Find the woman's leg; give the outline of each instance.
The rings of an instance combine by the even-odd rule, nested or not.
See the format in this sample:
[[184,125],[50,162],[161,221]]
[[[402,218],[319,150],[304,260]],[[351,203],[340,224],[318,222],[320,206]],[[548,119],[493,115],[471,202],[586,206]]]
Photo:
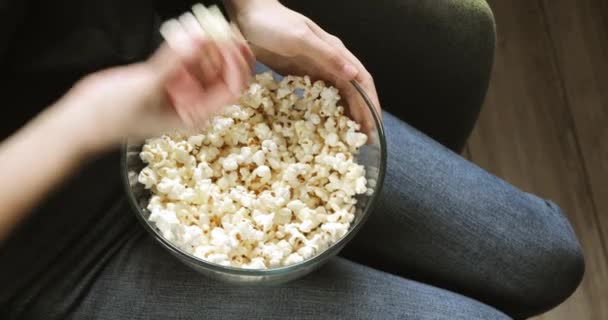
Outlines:
[[[153,240],[137,222],[124,196],[106,198],[107,204],[104,209],[90,197],[73,191],[69,194],[82,196],[83,202],[76,200],[81,211],[71,208],[67,216],[53,205],[45,212],[48,216],[57,215],[59,220],[46,220],[47,228],[38,228],[38,232],[27,234],[35,240],[38,235],[48,243],[46,251],[42,244],[33,250],[26,245],[16,247],[0,255],[3,284],[0,296],[13,295],[11,299],[0,299],[0,319],[244,319],[509,319],[506,315],[482,303],[455,293],[408,280],[339,258],[334,258],[324,267],[303,279],[275,287],[238,287],[216,282],[193,271],[178,261]],[[18,254],[17,249],[28,252],[29,257]],[[20,259],[18,264],[13,263],[14,258]],[[57,245],[62,245],[64,250],[58,250]],[[74,185],[84,186],[78,180]],[[32,257],[37,251],[40,257]],[[101,199],[99,193],[93,198]]]
[[519,190],[482,170],[390,114],[385,113],[384,118],[387,136],[388,152],[387,173],[378,206],[364,227],[343,252],[343,256],[376,268],[463,294],[491,305],[514,317],[524,317],[550,309],[564,300],[575,290],[581,280],[584,268],[582,253],[577,240],[567,220],[555,204]]
[[299,0],[283,0],[286,5],[308,16],[326,30],[342,39],[345,44],[363,63],[374,76],[382,107],[386,110],[455,151],[461,150],[474,125],[487,89],[493,58],[495,37],[493,15],[484,0],[367,0],[352,1],[344,0],[321,1]]
[[[386,120],[389,148],[388,173],[380,205],[362,232],[344,252],[347,257],[403,276],[412,277],[467,294],[518,316],[541,312],[559,303],[576,288],[582,275],[583,265],[580,249],[568,223],[554,204],[517,190],[446,150],[409,126],[387,114]],[[495,35],[492,13],[484,0],[448,0],[322,1],[286,0],[288,6],[310,17],[328,31],[338,36],[362,61],[374,76],[383,108],[453,150],[460,151],[474,124],[487,88],[493,58]]]
[[476,319],[509,319],[506,315],[490,307],[460,295],[385,273],[339,258],[334,258],[320,270],[302,279],[284,285],[269,287],[237,287],[214,281],[200,275],[180,263],[145,234],[141,237],[134,237],[103,271],[71,315],[73,319],[275,319]]

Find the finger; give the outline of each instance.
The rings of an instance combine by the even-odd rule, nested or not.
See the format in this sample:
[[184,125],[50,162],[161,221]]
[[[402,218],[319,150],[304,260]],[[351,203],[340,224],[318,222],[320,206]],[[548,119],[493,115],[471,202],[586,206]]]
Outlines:
[[298,60],[292,58],[281,56],[275,53],[255,45],[251,45],[257,59],[264,62],[270,69],[282,75],[297,75],[302,76],[309,75],[314,73],[310,71],[311,64],[297,63],[293,62]]
[[202,98],[196,106],[196,113],[194,116],[196,126],[200,126],[213,116],[217,114],[224,107],[235,102],[238,98],[238,95],[233,94],[224,82],[216,82],[206,89]]
[[180,66],[180,69],[175,73],[174,77],[170,79],[165,83],[165,87],[170,105],[172,106],[179,117],[187,127],[192,127],[198,120],[196,107],[204,97],[205,91],[198,80],[184,66]]
[[181,15],[178,20],[179,22],[185,30],[191,37],[196,38],[201,40],[205,38],[205,33],[195,16],[192,13],[188,12]]
[[179,63],[169,77],[163,82],[164,88],[175,111],[179,117],[188,128],[195,128],[199,120],[197,107],[204,98],[206,89],[207,82],[201,81],[200,75],[196,75],[196,70],[200,71],[200,67],[197,62],[200,58],[199,51],[193,51],[187,56],[175,54],[178,58]]
[[356,122],[360,124],[364,121],[364,111],[360,103],[360,98],[357,91],[353,87],[350,82],[342,82],[337,85],[337,87],[339,90],[344,104],[346,104],[345,109],[346,115],[348,116]]
[[[178,111],[174,108],[170,98],[167,93],[163,90],[161,99],[158,101],[160,101],[156,107],[156,109],[150,113],[155,113],[159,116],[150,117],[152,119],[156,119],[154,122],[142,127],[149,128],[155,132],[164,132],[168,130],[181,128],[185,126],[189,122],[184,121],[180,115],[175,111]],[[145,121],[148,117],[142,117],[142,121]]]
[[195,53],[196,57],[192,61],[191,70],[196,77],[202,82],[210,81],[217,76],[219,69],[218,62],[217,64],[218,59],[213,60],[211,49],[212,44],[207,43],[209,38],[205,36],[204,31],[193,14],[188,12],[181,15],[178,20],[181,25],[190,38],[195,42],[195,49],[200,51]]
[[301,46],[300,49],[305,53],[303,54],[317,63],[320,64],[330,72],[337,75],[344,80],[351,80],[355,78],[358,72],[356,68],[333,47],[324,41],[311,31],[302,36]]
[[218,77],[221,66],[221,58],[215,43],[208,38],[193,13],[188,12],[181,15],[178,20],[180,26],[176,26],[174,22],[169,22],[165,28],[168,37],[173,37],[184,38],[179,33],[185,33],[189,39],[180,41],[189,41],[190,45],[181,50],[191,50],[186,52],[181,52],[183,55],[188,57],[188,68],[202,84],[209,82]]
[[[340,102],[345,108],[345,114],[360,125],[360,130],[369,135],[375,127],[374,120],[366,102],[361,94],[350,81],[345,81],[340,79],[335,76],[312,66],[308,71],[310,71],[318,76],[313,80],[321,79],[329,81],[339,90],[341,99]],[[313,66],[313,62],[304,60],[305,65]]]
[[374,82],[372,77],[368,73],[368,76],[364,77],[359,83],[364,91],[368,96],[372,105],[376,111],[380,121],[382,118],[382,111],[379,99]]
[[341,100],[345,107],[345,111],[346,115],[360,125],[360,131],[369,135],[371,134],[376,126],[371,110],[363,96],[351,82],[340,81],[335,84],[340,93]]
[[150,67],[152,72],[158,80],[157,84],[162,86],[167,79],[171,78],[176,71],[180,64],[180,59],[178,55],[166,42],[162,44],[148,60],[147,62]]
[[[201,111],[199,107],[205,99],[206,93],[205,85],[213,80],[209,76],[209,70],[218,70],[213,72],[219,73],[222,67],[214,64],[222,63],[222,59],[213,56],[220,56],[216,44],[209,40],[196,41],[187,35],[184,28],[173,23],[168,23],[163,28],[163,33],[167,40],[148,61],[154,74],[158,79],[159,90],[167,93],[168,105],[172,106],[174,112],[187,128],[194,128],[203,120],[206,113]],[[202,69],[200,64],[201,52],[205,52],[206,61],[215,60],[220,61],[208,64],[213,67],[205,68],[205,72],[201,74]],[[193,41],[194,45],[183,45],[188,41]],[[216,75],[216,82],[220,81]],[[185,40],[182,35],[186,35]]]
[[192,44],[193,46],[192,38],[188,34],[182,25],[178,20],[174,19],[170,19],[162,24],[160,28],[160,32],[163,37],[170,47],[174,49],[178,53],[183,55],[186,54],[192,50]]
[[215,81],[221,76],[221,72],[224,63],[222,57],[220,50],[216,42],[205,39],[202,44],[200,52],[196,61],[197,63],[196,67],[199,68],[202,75],[201,81],[203,86],[207,83]]
[[347,59],[359,72],[355,78],[356,80],[360,81],[361,71],[365,70],[365,68],[359,60],[347,49],[339,38],[328,33],[315,23],[311,20],[308,20],[307,23],[313,33],[333,47],[335,51],[337,49],[341,55]]
[[366,127],[366,118],[369,114],[369,111],[365,110],[367,107],[358,91],[356,89],[349,81],[345,81],[314,64],[314,62],[306,58],[299,64],[308,65],[307,73],[313,74],[317,76],[311,78],[312,81],[321,80],[330,83],[338,89],[340,96],[339,104],[342,104],[345,108],[345,112],[347,116],[359,124],[362,128]]
[[193,125],[197,126],[202,124],[208,119],[219,111],[223,107],[236,101],[244,89],[248,78],[250,74],[250,68],[236,46],[229,44],[223,44],[219,49],[223,59],[222,77],[216,81],[210,83],[206,83],[204,87],[196,92],[202,93],[196,98],[198,101],[192,104],[194,108],[191,115]]
[[[187,127],[194,128],[203,122],[219,108],[238,97],[244,86],[251,71],[245,59],[240,53],[237,47],[233,45],[219,48],[215,42],[206,40],[202,42],[200,48],[180,55],[172,48],[168,44],[164,44],[150,60],[151,65],[159,70],[163,69],[167,75],[162,77],[163,90],[167,92],[170,105],[174,108],[175,112]],[[227,64],[218,68],[222,76],[210,81],[203,81],[195,76],[193,69],[201,69],[196,61],[200,58],[200,51],[213,52],[210,56],[217,54],[222,65]],[[213,88],[211,92],[209,88]]]
[[[355,86],[350,82],[341,82],[339,88],[343,98],[345,100],[348,113],[352,119],[358,123],[361,127],[361,131],[368,134],[375,128],[375,123],[371,109],[377,110],[374,103],[368,92],[373,92],[373,90],[369,90],[359,84],[363,92],[363,94],[359,92]],[[370,101],[366,101],[363,95],[366,95]],[[381,114],[377,113],[379,117],[381,121]],[[368,107],[368,102],[372,104]]]
[[349,96],[346,98],[350,100],[349,101],[350,109],[354,110],[355,117],[356,121],[360,126],[360,131],[369,135],[375,127],[375,124],[371,109],[367,104],[360,92],[351,84],[349,84],[350,90]]
[[236,58],[238,62],[238,66],[240,67],[242,79],[242,83],[244,87],[243,89],[240,90],[239,94],[241,94],[243,90],[245,88],[249,85],[253,71],[253,61],[249,60],[246,53],[242,46],[237,45],[234,49],[233,53]]
[[354,80],[358,82],[368,95],[377,112],[380,117],[382,116],[380,105],[373,79],[361,62],[354,54],[347,49],[340,39],[328,33],[312,21],[308,21],[309,26],[314,33],[322,39],[333,46],[337,50],[353,64],[358,69],[358,73]]
[[[149,89],[152,96],[149,111],[146,116],[141,117],[142,127],[155,133],[184,126],[185,122],[182,119],[184,114],[180,117],[169,93],[166,87],[167,82],[162,79],[169,79],[178,73],[174,67],[168,67],[173,60],[175,64],[179,66],[179,59],[172,59],[178,56],[169,47],[165,42],[146,63],[150,69],[151,74],[156,78],[154,86]],[[149,136],[143,131],[141,137]],[[163,71],[164,68],[169,71]],[[145,122],[151,122],[146,124]]]
[[[380,120],[382,120],[382,113],[381,108],[374,83],[373,79],[366,70],[365,75],[361,80],[355,80],[369,100],[365,100],[361,93],[360,93],[355,89],[354,85],[350,84],[349,85],[356,93],[357,101],[356,105],[360,108],[368,108],[368,104],[371,104],[371,106],[375,111]],[[371,129],[375,128],[374,127],[372,117],[367,117],[368,124],[367,127]]]
[[223,80],[227,88],[235,95],[240,95],[247,85],[251,74],[251,68],[241,53],[239,48],[235,45],[228,44],[223,46],[221,51],[224,59]]
[[361,101],[365,103],[365,107],[367,107],[367,103],[369,102],[375,111],[380,120],[382,120],[382,111],[378,96],[373,79],[369,73],[365,72],[366,75],[360,80],[355,80],[361,87],[363,91],[369,99],[369,101]]
[[[168,44],[178,56],[181,63],[185,64],[192,74],[203,82],[204,76],[197,63],[204,39],[200,30],[197,31],[195,26],[192,25],[191,19],[196,19],[185,14],[178,19],[170,19],[161,26],[160,31]],[[207,70],[211,68],[206,68]]]
[[255,57],[252,51],[243,35],[238,27],[233,23],[231,23],[231,26],[242,55],[246,58],[245,59],[252,68],[255,62]]
[[196,18],[191,14],[183,14],[178,20],[174,19],[169,20],[161,25],[161,33],[166,40],[169,46],[179,55],[181,60],[187,67],[187,68],[202,84],[211,81],[218,77],[221,66],[222,60],[215,42],[209,40],[205,35]]

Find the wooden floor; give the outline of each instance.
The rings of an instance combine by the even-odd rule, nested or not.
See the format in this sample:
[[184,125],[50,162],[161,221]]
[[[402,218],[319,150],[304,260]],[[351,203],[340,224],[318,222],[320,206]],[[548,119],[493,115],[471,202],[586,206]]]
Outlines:
[[469,142],[466,154],[477,164],[523,189],[554,200],[566,211],[582,244],[586,260],[586,274],[582,284],[574,295],[561,306],[537,319],[608,319],[608,69],[608,0],[494,0],[490,2],[496,18],[498,39],[493,76],[486,103],[478,124]]

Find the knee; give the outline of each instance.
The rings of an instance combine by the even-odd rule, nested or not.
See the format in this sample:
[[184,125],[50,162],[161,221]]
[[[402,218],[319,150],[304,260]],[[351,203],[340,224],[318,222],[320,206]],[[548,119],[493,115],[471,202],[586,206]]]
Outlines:
[[[494,58],[496,38],[494,15],[485,0],[420,0],[418,1],[405,1],[408,7],[407,16],[401,18],[405,23],[403,36],[398,40],[406,53],[403,58],[393,62],[394,67],[414,76],[403,85],[416,89],[408,91],[408,101],[426,106],[412,111],[396,109],[393,111],[402,118],[407,118],[412,125],[453,150],[460,150],[471,131],[481,109],[489,85]],[[376,67],[372,64],[377,80],[378,87],[391,88],[393,73],[382,73],[382,66]],[[382,93],[382,99],[390,101],[401,101],[404,95],[400,90]],[[438,111],[445,117],[439,119],[435,116]],[[435,94],[439,89],[442,95]],[[378,59],[382,64],[385,60]]]
[[447,50],[455,55],[453,59],[475,62],[466,66],[473,69],[478,68],[491,69],[496,42],[496,29],[494,16],[492,10],[485,0],[453,0],[449,1],[422,1],[419,10],[419,19],[423,19],[424,23],[434,29],[434,32],[446,35],[437,39],[443,43],[438,44],[442,50]]
[[[443,62],[447,70],[454,70],[458,73],[453,74],[450,80],[462,82],[466,85],[476,88],[478,94],[476,98],[480,104],[489,84],[494,58],[496,43],[496,32],[494,16],[491,9],[485,0],[458,0],[456,1],[437,1],[437,7],[429,20],[436,19],[433,23],[445,36],[440,38],[441,43],[436,44],[436,49],[442,53],[439,58],[445,60],[446,52],[450,58]],[[461,90],[467,88],[462,86]]]
[[527,317],[547,311],[557,306],[569,297],[579,285],[583,277],[585,265],[582,250],[570,225],[559,207],[551,202],[545,201],[546,208],[550,211],[550,220],[546,220],[546,226],[537,232],[540,236],[531,241],[523,243],[526,252],[525,257],[526,261],[521,262],[527,273],[518,283],[517,291],[520,299],[516,300],[514,316],[519,317]]
[[455,29],[453,34],[460,36],[462,40],[475,40],[476,43],[485,45],[493,50],[496,38],[496,26],[493,13],[486,0],[459,0],[457,1],[448,1],[445,8],[450,11],[452,26]]

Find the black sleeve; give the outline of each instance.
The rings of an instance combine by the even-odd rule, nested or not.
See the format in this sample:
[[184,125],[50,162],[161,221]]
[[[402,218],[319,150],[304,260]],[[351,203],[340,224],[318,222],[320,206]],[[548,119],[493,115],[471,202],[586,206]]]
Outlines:
[[[3,115],[0,119],[0,138],[4,138],[22,126],[35,115],[58,99],[80,79],[90,73],[113,66],[128,64],[146,59],[157,46],[158,20],[154,6],[154,0],[92,0],[88,1],[76,0],[45,1],[26,0],[0,0],[0,49],[0,90],[2,98]],[[4,110],[9,110],[12,114],[8,115]]]
[[29,3],[29,0],[0,0],[0,70],[2,70],[5,64],[5,59],[8,51],[15,36],[17,29],[23,22],[25,17],[26,9]]
[[214,4],[221,6],[223,1],[219,0],[155,0],[156,6],[160,15],[163,20],[170,18],[176,17],[185,12],[190,10],[192,6],[196,3],[202,3],[207,6]]

